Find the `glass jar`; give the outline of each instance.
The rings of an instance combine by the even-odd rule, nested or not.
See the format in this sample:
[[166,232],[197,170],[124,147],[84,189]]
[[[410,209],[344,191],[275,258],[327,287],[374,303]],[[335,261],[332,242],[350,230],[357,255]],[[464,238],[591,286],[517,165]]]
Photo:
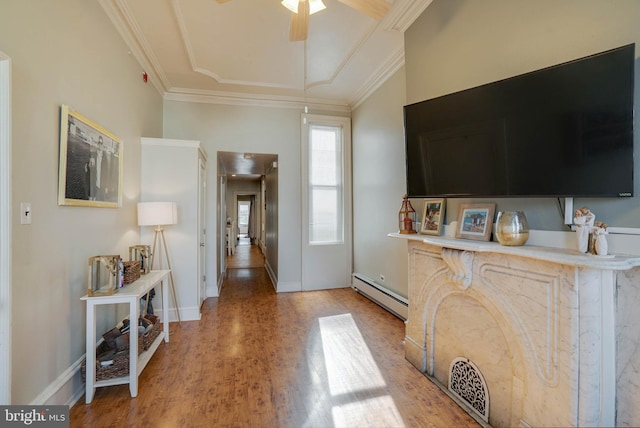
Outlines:
[[510,246],[521,246],[525,244],[529,236],[529,228],[525,214],[521,211],[500,211],[497,215],[496,227],[495,234],[498,241],[501,245]]

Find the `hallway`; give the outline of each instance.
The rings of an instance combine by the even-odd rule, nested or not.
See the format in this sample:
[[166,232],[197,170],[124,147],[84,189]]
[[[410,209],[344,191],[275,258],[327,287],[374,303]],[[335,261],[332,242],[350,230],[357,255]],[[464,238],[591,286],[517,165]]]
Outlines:
[[205,300],[201,320],[171,324],[171,342],[161,345],[140,377],[138,398],[131,399],[127,385],[99,388],[92,403],[87,406],[82,398],[70,411],[71,427],[257,427],[280,428],[319,427],[463,427],[478,426],[476,422],[406,360],[403,347],[404,325],[402,321],[348,288],[321,291],[275,294],[265,269],[230,269],[220,297]]
[[247,268],[260,268],[264,267],[264,256],[261,251],[259,245],[255,244],[251,244],[250,238],[245,236],[239,235],[235,251],[235,254],[226,256],[226,265],[228,269]]

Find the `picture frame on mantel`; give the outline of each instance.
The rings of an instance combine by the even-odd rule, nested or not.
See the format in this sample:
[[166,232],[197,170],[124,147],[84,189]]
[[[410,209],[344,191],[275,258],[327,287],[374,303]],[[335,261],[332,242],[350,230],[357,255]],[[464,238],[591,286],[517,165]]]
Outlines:
[[122,207],[123,146],[120,138],[84,116],[62,104],[60,119],[59,179],[58,186],[58,205],[115,208]]
[[442,198],[443,199],[425,199],[423,205],[422,220],[420,230],[420,234],[437,235],[441,235],[444,216],[445,215],[446,199]]
[[461,204],[458,216],[458,223],[455,237],[458,238],[485,241],[489,241],[491,235],[495,210],[495,203],[484,203],[482,204]]

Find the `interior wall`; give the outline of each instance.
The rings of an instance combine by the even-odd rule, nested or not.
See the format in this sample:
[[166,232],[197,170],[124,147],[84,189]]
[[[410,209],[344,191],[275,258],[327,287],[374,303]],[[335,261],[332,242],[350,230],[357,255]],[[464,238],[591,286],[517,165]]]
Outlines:
[[[405,33],[406,97],[409,104],[532,71],[632,43],[640,44],[638,21],[640,14],[640,2],[633,0],[620,0],[613,3],[596,0],[564,0],[560,2],[543,2],[488,0],[480,2],[472,0],[435,0]],[[472,200],[448,198],[445,223],[456,220],[460,203],[496,201],[498,210],[524,210],[531,228],[546,230],[566,230],[554,198],[513,198]],[[574,200],[574,207],[589,206],[597,218],[611,226],[640,228],[640,180],[636,166],[634,192],[633,198],[578,198]],[[636,59],[635,78],[635,110],[640,107],[640,64]],[[640,149],[640,119],[636,114],[634,146],[637,154]],[[640,57],[640,47],[636,45],[636,58]]]
[[[85,351],[85,304],[79,299],[87,293],[87,258],[104,254],[128,254],[128,247],[137,243],[140,235],[136,220],[136,204],[140,196],[140,137],[162,135],[162,99],[153,86],[143,82],[140,68],[98,2],[79,0],[40,1],[3,0],[0,16],[0,50],[8,55],[12,62],[12,227],[12,388],[11,404],[66,404],[54,396],[57,382],[66,382],[75,376],[79,384],[79,366]],[[123,189],[123,207],[118,209],[57,206],[60,104],[66,104],[120,137],[124,148]],[[98,311],[98,335],[112,327],[123,312],[111,308]],[[32,225],[21,225],[17,210],[21,202],[31,202]]]
[[[265,215],[265,240],[263,249],[265,257],[265,262],[270,275],[277,284],[279,275],[279,238],[279,213],[280,209],[279,200],[279,168],[270,168],[265,175],[265,189],[264,193]],[[301,282],[299,282],[300,286],[301,289]]]
[[[217,297],[222,286],[222,282],[226,271],[226,218],[225,214],[226,210],[225,206],[227,181],[226,177],[222,171],[224,167],[218,157],[217,162],[218,172],[216,178],[216,186],[217,190],[216,195],[216,223],[215,236],[221,238],[212,240],[208,236],[208,241],[205,245],[211,245],[211,243],[217,243],[214,247],[218,249],[213,253],[218,255],[213,257],[216,261],[216,269],[212,272],[208,272],[209,278],[216,278],[216,286],[214,289],[211,283],[207,283],[207,297]],[[212,219],[207,219],[210,225]]]
[[[300,217],[300,118],[302,111],[296,109],[252,107],[170,101],[164,101],[164,138],[194,139],[200,141],[207,153],[215,153],[219,151],[238,152],[271,153],[278,156],[277,181],[277,194],[267,202],[278,201],[277,214],[271,218],[277,218],[277,226],[272,229],[277,235],[277,240],[267,237],[270,253],[266,255],[269,263],[276,262],[272,267],[276,270],[279,289],[292,291],[301,289],[300,254],[301,250]],[[207,201],[217,201],[216,186],[208,186]],[[212,249],[219,238],[211,234],[207,236],[207,247]],[[215,269],[215,263],[207,262],[207,273],[218,277],[219,273]],[[209,168],[208,173],[210,182],[218,175],[217,168]],[[277,266],[277,259],[287,260],[286,264]],[[211,205],[207,212],[216,212],[215,207]],[[234,194],[227,188],[227,195]],[[272,254],[277,248],[278,254]]]
[[407,268],[408,259],[406,241],[388,238],[387,234],[398,230],[398,211],[406,191],[403,107],[405,103],[405,71],[404,67],[398,71],[352,113],[353,213],[354,272],[360,274],[406,298],[408,291]]

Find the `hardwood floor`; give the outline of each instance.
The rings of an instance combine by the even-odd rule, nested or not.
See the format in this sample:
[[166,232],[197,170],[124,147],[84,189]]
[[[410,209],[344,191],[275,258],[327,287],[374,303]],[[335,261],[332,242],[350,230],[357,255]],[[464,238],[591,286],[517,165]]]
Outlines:
[[228,269],[245,268],[259,268],[264,267],[264,257],[258,245],[252,245],[249,238],[240,237],[237,244],[235,254],[226,256],[226,264]]
[[170,324],[171,343],[161,345],[140,377],[138,398],[130,398],[127,385],[98,388],[92,404],[84,405],[84,398],[70,410],[70,426],[75,427],[392,427],[466,427],[479,425],[407,361],[403,357],[404,323],[349,288],[324,291],[276,294],[264,268],[230,269],[220,296],[204,301],[202,320]]

